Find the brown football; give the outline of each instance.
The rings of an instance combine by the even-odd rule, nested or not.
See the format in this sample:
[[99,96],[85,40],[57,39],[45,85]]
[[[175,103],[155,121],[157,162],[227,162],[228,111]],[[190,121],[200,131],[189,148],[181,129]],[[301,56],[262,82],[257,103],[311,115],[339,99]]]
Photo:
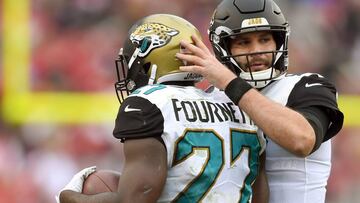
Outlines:
[[106,192],[113,192],[117,191],[117,189],[120,178],[121,173],[113,170],[107,170],[101,169],[103,170],[98,170],[93,173],[87,177],[83,184],[83,189],[82,193],[90,195],[95,194]]

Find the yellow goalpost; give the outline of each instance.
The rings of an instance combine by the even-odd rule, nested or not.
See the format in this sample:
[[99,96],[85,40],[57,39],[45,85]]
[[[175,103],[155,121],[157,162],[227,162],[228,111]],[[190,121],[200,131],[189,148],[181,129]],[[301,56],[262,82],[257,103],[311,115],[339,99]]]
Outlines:
[[[92,93],[70,92],[32,92],[30,88],[30,62],[31,58],[30,11],[30,0],[3,0],[2,10],[3,28],[3,51],[2,49],[3,69],[2,78],[3,88],[2,115],[4,120],[9,123],[19,124],[24,123],[105,123],[114,121],[119,105],[115,93]],[[352,95],[339,95],[339,104],[341,109],[345,114],[345,126],[360,126],[360,97]]]

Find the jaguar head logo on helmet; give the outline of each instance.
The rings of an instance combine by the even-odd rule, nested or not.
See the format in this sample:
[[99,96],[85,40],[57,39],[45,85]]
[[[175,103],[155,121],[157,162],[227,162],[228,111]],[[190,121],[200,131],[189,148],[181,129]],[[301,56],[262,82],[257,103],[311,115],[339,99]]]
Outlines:
[[143,18],[133,25],[125,42],[123,47],[120,49],[119,56],[115,62],[116,66],[118,81],[114,84],[120,103],[128,94],[141,87],[150,84],[155,84],[171,82],[178,82],[182,81],[197,82],[202,80],[202,76],[180,71],[179,67],[185,64],[174,55],[181,50],[180,41],[185,40],[192,42],[191,35],[201,38],[201,34],[191,23],[180,17],[168,14],[155,14]]
[[[134,32],[130,35],[130,40],[134,43],[141,44],[141,51],[139,54],[140,57],[144,57],[153,49],[164,46],[171,40],[171,38],[179,33],[179,31],[162,24],[158,23],[145,23],[136,28]],[[148,40],[144,43],[141,43],[144,41],[142,40]]]

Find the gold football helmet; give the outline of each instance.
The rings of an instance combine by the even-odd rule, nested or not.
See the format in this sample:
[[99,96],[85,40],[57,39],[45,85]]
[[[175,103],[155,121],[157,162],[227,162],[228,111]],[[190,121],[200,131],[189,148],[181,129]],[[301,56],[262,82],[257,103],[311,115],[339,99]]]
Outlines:
[[196,82],[202,80],[202,76],[187,72],[181,72],[178,67],[186,64],[175,57],[176,52],[181,52],[180,40],[186,40],[192,43],[191,35],[194,35],[201,39],[200,33],[195,26],[186,20],[180,17],[168,14],[155,14],[143,18],[133,25],[129,32],[123,48],[121,48],[116,62],[115,60],[118,80],[115,84],[115,87],[119,101],[122,102],[125,97],[136,89],[149,84],[155,84],[169,82],[191,81]]

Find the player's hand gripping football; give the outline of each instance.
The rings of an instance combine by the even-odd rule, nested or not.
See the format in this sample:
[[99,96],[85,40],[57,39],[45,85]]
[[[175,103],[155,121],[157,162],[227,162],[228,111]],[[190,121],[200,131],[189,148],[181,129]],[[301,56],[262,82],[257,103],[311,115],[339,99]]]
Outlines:
[[86,178],[91,174],[96,171],[96,166],[90,166],[92,167],[85,168],[73,176],[73,177],[70,181],[55,197],[57,203],[60,203],[59,197],[61,192],[65,190],[70,190],[81,193],[82,192],[83,184]]
[[195,36],[192,36],[192,40],[194,41],[194,44],[185,41],[181,41],[181,46],[186,49],[186,53],[177,53],[176,56],[178,59],[183,60],[192,65],[182,66],[181,65],[180,70],[185,71],[196,73],[201,75],[206,78],[209,82],[219,89],[224,90],[225,88],[231,80],[237,77],[236,75],[220,62],[219,62],[202,41]]

